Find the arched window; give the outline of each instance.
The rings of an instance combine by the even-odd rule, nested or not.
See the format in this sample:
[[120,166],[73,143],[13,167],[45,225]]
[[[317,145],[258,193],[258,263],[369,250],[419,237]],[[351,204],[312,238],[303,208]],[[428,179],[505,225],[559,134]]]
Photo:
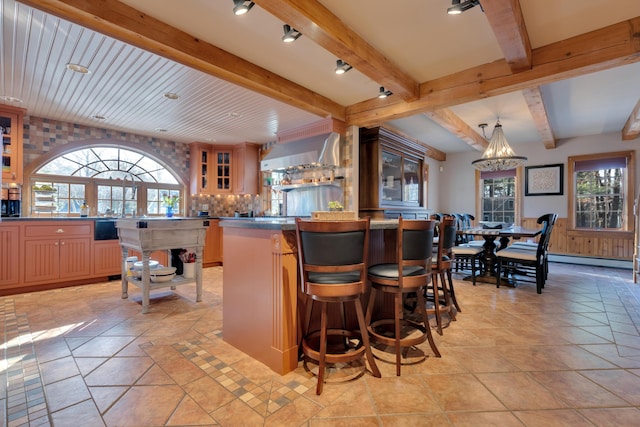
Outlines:
[[[128,215],[159,215],[163,213],[163,196],[175,196],[182,200],[182,188],[175,176],[161,164],[142,153],[116,146],[103,145],[84,148],[66,153],[46,163],[34,171],[30,178],[31,198],[31,210],[34,215],[57,213],[71,216],[79,215],[82,204],[86,201],[91,216],[109,215],[121,216],[123,212]],[[180,213],[180,203],[176,209]]]

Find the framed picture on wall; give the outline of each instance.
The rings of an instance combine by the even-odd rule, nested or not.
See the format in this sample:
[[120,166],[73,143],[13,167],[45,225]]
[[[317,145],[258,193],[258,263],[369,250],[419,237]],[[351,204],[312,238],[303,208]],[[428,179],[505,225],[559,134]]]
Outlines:
[[525,167],[525,196],[554,195],[563,195],[563,174],[564,164],[555,164],[551,165],[530,166]]

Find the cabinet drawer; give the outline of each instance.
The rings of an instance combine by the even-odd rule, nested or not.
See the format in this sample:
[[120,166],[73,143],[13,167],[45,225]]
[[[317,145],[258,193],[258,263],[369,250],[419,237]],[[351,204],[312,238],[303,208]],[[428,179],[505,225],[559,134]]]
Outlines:
[[59,238],[73,236],[92,236],[92,229],[90,223],[77,224],[61,223],[55,224],[30,225],[25,226],[25,238],[39,237],[48,238]]

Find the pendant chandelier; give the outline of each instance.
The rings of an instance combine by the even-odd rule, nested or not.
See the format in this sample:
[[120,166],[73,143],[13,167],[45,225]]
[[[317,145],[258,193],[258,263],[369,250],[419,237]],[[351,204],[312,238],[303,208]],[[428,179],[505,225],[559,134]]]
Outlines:
[[[506,140],[502,128],[502,126],[498,120],[495,126],[488,146],[485,150],[481,158],[472,162],[472,166],[481,171],[494,171],[514,169],[524,164],[527,158],[522,156],[517,156]],[[484,135],[484,128],[486,124],[481,125]]]

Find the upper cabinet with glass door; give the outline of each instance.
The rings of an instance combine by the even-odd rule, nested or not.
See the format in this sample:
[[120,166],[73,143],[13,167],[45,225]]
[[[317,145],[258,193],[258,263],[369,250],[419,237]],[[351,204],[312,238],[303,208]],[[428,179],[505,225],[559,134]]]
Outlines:
[[26,111],[23,109],[4,105],[0,105],[0,132],[2,139],[2,182],[6,184],[23,184],[23,179],[22,170],[23,168],[22,161],[23,117]]
[[425,149],[414,142],[383,128],[363,129],[360,132],[360,207],[361,215],[369,215],[375,217],[383,216],[386,209],[392,208],[417,210],[426,208],[426,189],[424,160],[425,156]]
[[190,144],[190,189],[192,194],[210,195],[228,193],[232,192],[232,148],[222,148],[209,144],[197,142]]

